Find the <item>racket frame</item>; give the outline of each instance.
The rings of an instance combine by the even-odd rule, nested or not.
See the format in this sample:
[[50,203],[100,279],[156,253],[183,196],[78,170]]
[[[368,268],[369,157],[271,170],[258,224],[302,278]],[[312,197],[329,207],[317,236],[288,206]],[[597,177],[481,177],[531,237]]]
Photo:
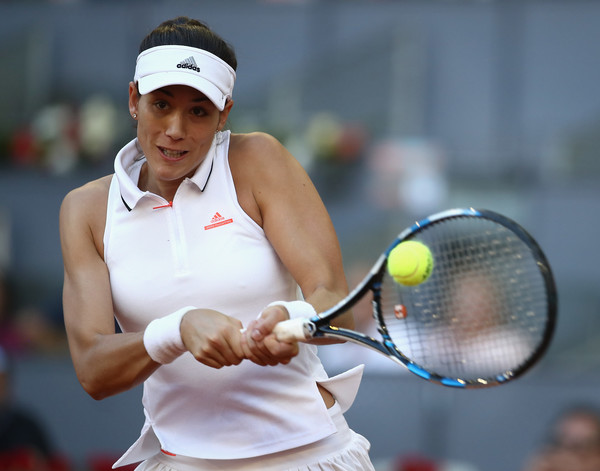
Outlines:
[[[305,339],[327,337],[350,341],[370,348],[407,368],[411,372],[424,379],[445,386],[470,389],[488,387],[502,384],[519,377],[537,363],[548,349],[556,326],[557,304],[557,292],[552,272],[545,255],[538,244],[526,230],[513,220],[491,210],[468,208],[458,208],[440,212],[419,221],[402,231],[380,256],[369,272],[363,279],[347,296],[332,307],[308,319],[302,320]],[[384,321],[381,306],[381,289],[388,256],[392,249],[402,242],[410,240],[427,227],[442,221],[461,217],[481,217],[495,222],[509,229],[523,241],[532,252],[544,281],[547,294],[547,322],[542,340],[533,354],[515,370],[511,370],[492,378],[469,380],[442,376],[428,371],[418,365],[400,351],[391,339]],[[372,302],[373,316],[377,323],[378,331],[382,338],[381,341],[359,332],[330,325],[329,321],[352,308],[369,290],[373,296]]]

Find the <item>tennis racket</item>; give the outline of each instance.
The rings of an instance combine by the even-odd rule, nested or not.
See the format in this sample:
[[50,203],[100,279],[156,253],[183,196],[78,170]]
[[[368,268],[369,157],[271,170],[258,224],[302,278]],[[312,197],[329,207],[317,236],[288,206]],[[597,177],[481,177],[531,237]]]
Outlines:
[[[304,341],[320,337],[329,337],[346,340],[368,347],[403,365],[420,377],[445,386],[464,388],[488,387],[503,384],[520,376],[537,362],[548,348],[555,328],[557,309],[557,293],[551,269],[545,256],[538,244],[519,224],[504,216],[491,211],[468,208],[448,210],[426,218],[405,229],[382,254],[368,274],[350,294],[333,307],[309,319],[296,318],[279,323],[274,330],[279,339]],[[434,262],[433,271],[426,281],[416,286],[399,285],[387,271],[387,257],[395,246],[409,240],[419,241],[430,249]],[[358,332],[329,325],[331,320],[348,310],[362,298],[371,294],[373,315],[381,339]]]

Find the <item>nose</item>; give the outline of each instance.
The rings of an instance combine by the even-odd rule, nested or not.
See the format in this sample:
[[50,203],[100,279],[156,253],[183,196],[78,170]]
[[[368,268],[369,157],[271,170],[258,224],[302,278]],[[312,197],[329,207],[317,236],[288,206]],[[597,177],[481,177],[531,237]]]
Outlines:
[[170,137],[175,140],[181,139],[185,137],[186,127],[184,118],[181,113],[172,113],[168,118],[165,133]]

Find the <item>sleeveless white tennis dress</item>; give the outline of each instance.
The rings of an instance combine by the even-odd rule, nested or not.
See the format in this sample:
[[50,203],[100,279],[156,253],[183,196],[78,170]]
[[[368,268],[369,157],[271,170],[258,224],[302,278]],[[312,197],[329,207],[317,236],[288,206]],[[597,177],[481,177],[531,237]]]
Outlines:
[[[210,150],[193,177],[182,182],[171,204],[161,197],[136,187],[144,159],[135,139],[124,147],[115,159],[115,173],[110,187],[104,240],[105,260],[109,270],[116,319],[124,332],[141,332],[149,322],[189,305],[216,310],[239,319],[246,325],[272,301],[297,299],[297,285],[272,248],[263,231],[239,206],[228,162],[229,132],[216,134]],[[144,382],[143,403],[146,419],[139,439],[115,465],[119,466],[144,460],[162,450],[173,455],[206,459],[241,459],[275,453],[316,442],[333,434],[336,429],[315,384],[320,382],[333,393],[343,412],[354,400],[362,372],[362,366],[329,380],[316,354],[316,347],[301,343],[299,355],[287,365],[262,367],[248,361],[218,370],[202,365],[187,352],[171,363],[160,367]]]

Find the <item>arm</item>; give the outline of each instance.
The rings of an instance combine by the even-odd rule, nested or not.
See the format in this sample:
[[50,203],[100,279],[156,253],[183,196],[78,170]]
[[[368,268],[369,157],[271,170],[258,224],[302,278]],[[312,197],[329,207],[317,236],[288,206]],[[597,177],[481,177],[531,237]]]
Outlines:
[[[239,137],[232,149],[230,160],[240,203],[249,215],[260,225],[282,261],[299,285],[306,300],[319,312],[331,307],[349,292],[343,269],[341,252],[332,222],[310,178],[294,157],[276,139],[264,134],[251,134]],[[255,340],[270,333],[275,323],[288,317],[284,308],[275,308],[265,311],[262,321],[248,327],[249,335],[257,329],[260,333]],[[337,318],[335,324],[340,327],[353,328],[353,318],[351,312]]]
[[63,310],[70,351],[77,376],[84,389],[96,400],[130,389],[145,380],[158,366],[147,354],[142,341],[143,332],[116,335],[108,271],[101,254],[109,179],[101,179],[74,190],[65,197],[60,212],[60,232],[64,266]]
[[[135,387],[149,377],[160,365],[151,358],[144,343],[144,332],[130,333],[116,333],[108,269],[103,259],[103,240],[107,195],[110,179],[101,179],[71,192],[64,198],[60,214],[60,228],[64,267],[63,308],[69,347],[78,378],[84,389],[95,399],[101,399]],[[205,309],[194,309],[186,313],[181,320],[181,339],[185,348],[201,363],[216,368],[240,363],[244,357],[240,342],[240,321],[218,312]]]

